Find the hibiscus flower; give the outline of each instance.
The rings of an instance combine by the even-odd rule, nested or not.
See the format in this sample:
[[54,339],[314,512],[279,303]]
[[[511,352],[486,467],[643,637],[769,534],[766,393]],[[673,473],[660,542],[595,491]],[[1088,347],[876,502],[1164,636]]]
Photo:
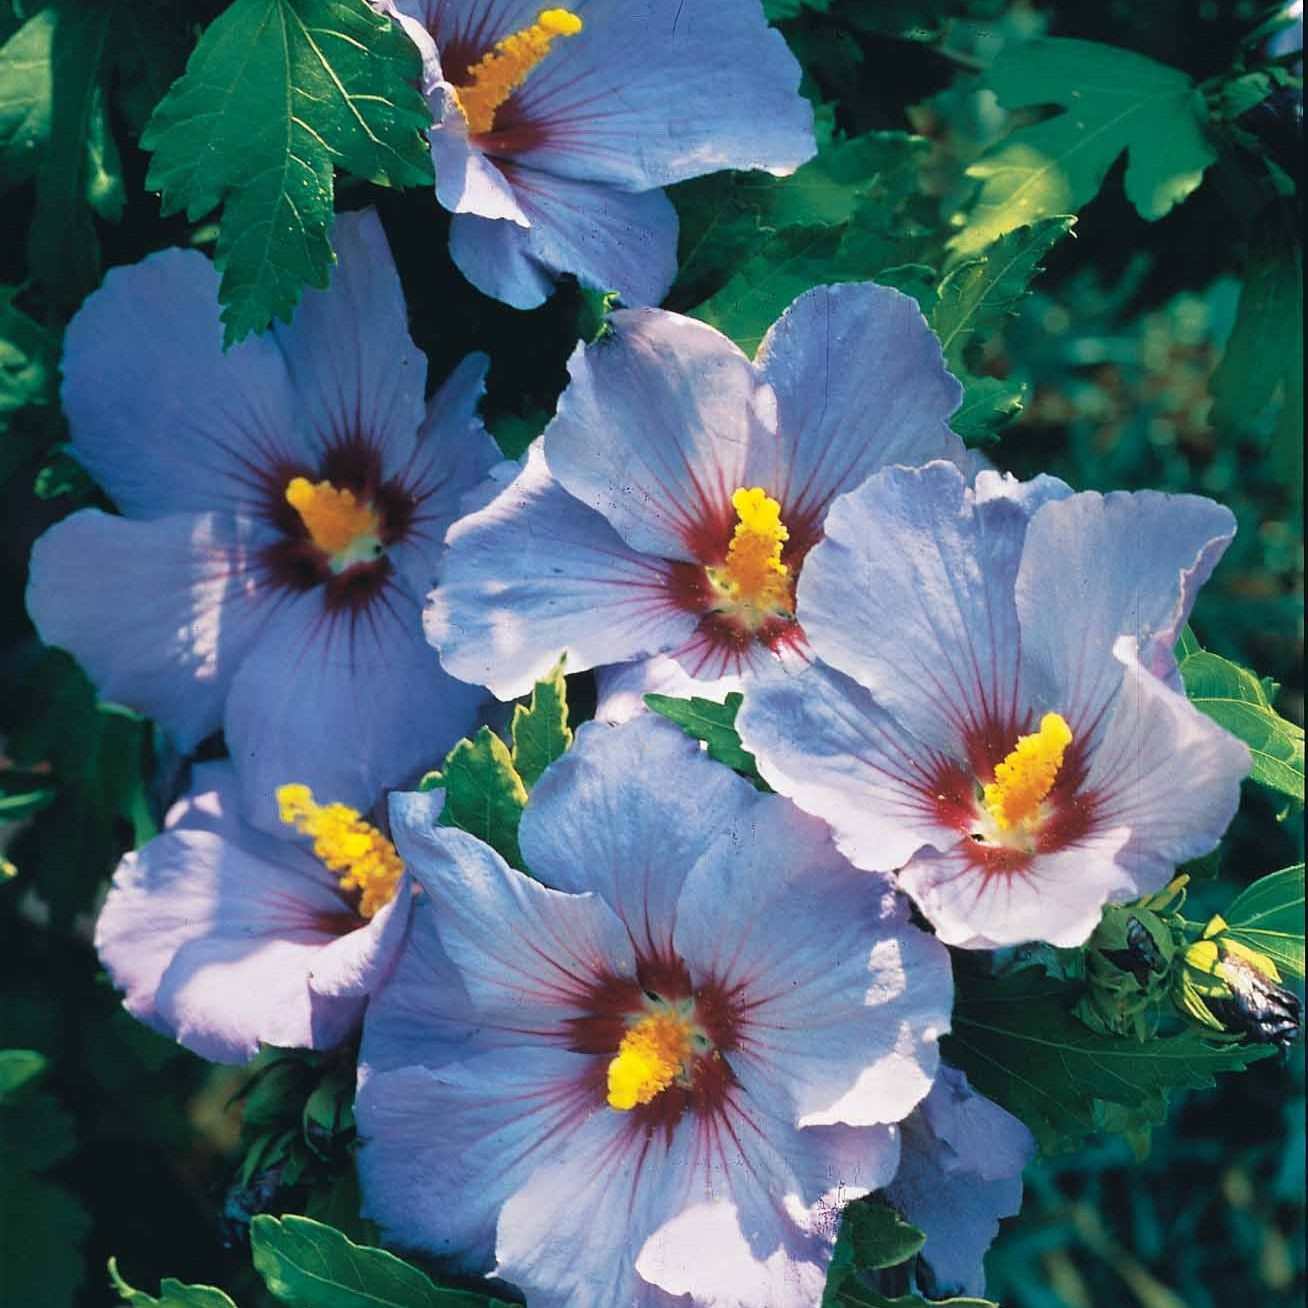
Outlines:
[[567,8],[545,7],[534,0],[374,0],[375,7],[398,18],[423,54],[425,92],[434,117],[430,135],[438,201],[453,214],[450,251],[461,272],[481,291],[522,309],[546,300],[559,273],[570,272],[597,289],[618,291],[629,305],[660,301],[676,275],[677,215],[662,186],[722,169],[762,169],[785,176],[815,153],[812,110],[798,92],[801,71],[779,33],[768,28],[759,0],[576,0]]
[[1172,651],[1198,592],[1235,534],[1230,512],[1205,498],[1155,493],[1078,494],[1049,476],[1022,483],[981,471],[972,490],[957,467],[937,462],[918,469],[888,468],[834,506],[799,584],[798,615],[819,662],[751,689],[737,723],[767,782],[831,825],[840,849],[860,868],[898,872],[898,880],[948,944],[986,949],[1039,939],[1070,948],[1090,936],[1105,902],[1131,900],[1165,886],[1177,865],[1212,850],[1235,812],[1249,751],[1187,701]]
[[464,495],[498,458],[476,414],[487,360],[470,355],[424,406],[425,361],[409,339],[402,293],[380,223],[372,211],[337,218],[339,260],[330,290],[306,292],[290,324],[223,352],[215,268],[200,252],[172,249],[111,272],[67,328],[62,396],[75,455],[113,499],[124,516],[81,510],[46,532],[34,548],[27,605],[42,638],[76,656],[103,695],[152,716],[187,750],[221,727],[237,767],[247,814],[265,827],[278,827],[274,790],[291,779],[361,809],[444,754],[476,716],[479,692],[445,675],[421,637],[420,600],[432,584],[441,540]]
[[534,1308],[607,1308],[611,1305],[742,1302],[808,1308],[819,1300],[842,1204],[889,1181],[898,1159],[897,1124],[926,1096],[938,1063],[937,1038],[948,1026],[952,987],[946,950],[909,922],[904,904],[885,882],[855,871],[836,852],[823,825],[720,767],[670,724],[648,715],[622,726],[583,725],[573,748],[538,781],[521,819],[520,844],[533,880],[466,832],[435,826],[439,795],[393,795],[390,808],[397,847],[431,899],[416,915],[406,954],[365,1018],[362,1086],[357,1102],[365,1208],[394,1243],[450,1257],[469,1272],[492,1272],[520,1286]]
[[888,464],[966,458],[962,444],[946,424],[962,395],[913,299],[870,283],[812,289],[797,299],[771,328],[752,362],[727,338],[706,324],[656,309],[618,311],[599,341],[576,349],[555,417],[498,496],[452,528],[440,582],[427,607],[427,631],[449,673],[488,686],[503,700],[525,693],[567,650],[569,671],[628,663],[622,690],[667,688],[666,654],[689,683],[754,675],[782,659],[807,660],[804,624],[795,617],[794,592],[809,553],[821,538],[830,502]]

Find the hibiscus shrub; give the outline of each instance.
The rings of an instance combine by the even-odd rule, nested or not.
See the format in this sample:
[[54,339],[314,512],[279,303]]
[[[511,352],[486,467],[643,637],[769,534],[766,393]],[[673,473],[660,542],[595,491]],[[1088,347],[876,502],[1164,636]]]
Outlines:
[[6,556],[0,720],[0,918],[5,922],[0,1297],[16,1306],[607,1308],[678,1303],[717,1308],[1059,1308],[1297,1302],[1304,1288],[1301,70],[1302,4],[1089,5],[1041,0],[15,0],[0,13],[0,483]]

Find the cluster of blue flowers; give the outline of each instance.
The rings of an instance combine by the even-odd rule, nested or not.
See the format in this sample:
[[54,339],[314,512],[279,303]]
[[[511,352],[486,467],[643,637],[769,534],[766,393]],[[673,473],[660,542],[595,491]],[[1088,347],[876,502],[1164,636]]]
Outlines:
[[[596,342],[577,346],[555,417],[519,463],[503,463],[476,413],[489,360],[469,355],[430,397],[381,222],[368,211],[338,217],[333,285],[306,295],[291,323],[223,353],[215,268],[197,251],[168,250],[112,272],[67,329],[63,396],[76,454],[121,511],[82,510],[51,529],[34,550],[28,606],[45,641],[74,652],[104,695],[154,717],[184,751],[222,730],[230,757],[197,765],[162,834],[123,860],[98,922],[96,948],[134,1015],[211,1060],[243,1063],[265,1045],[326,1049],[361,1034],[357,1110],[365,1208],[393,1242],[520,1285],[532,1307],[690,1303],[808,1308],[819,1300],[843,1204],[878,1190],[925,1232],[933,1289],[980,1292],[983,1251],[1018,1202],[1031,1136],[938,1057],[954,994],[947,949],[1085,941],[1106,904],[1153,892],[1218,841],[1235,810],[1248,752],[1185,700],[1172,651],[1196,595],[1235,533],[1228,511],[1195,496],[1080,494],[1049,476],[1022,483],[981,464],[948,427],[962,394],[913,300],[872,283],[817,288],[791,304],[751,360],[712,327],[648,306],[614,311]],[[676,215],[659,186],[725,166],[791,172],[815,148],[796,64],[754,0],[581,0],[565,11],[516,0],[381,2],[422,48],[440,201],[453,212],[452,256],[477,287],[518,307],[538,304],[565,270],[635,306],[657,304],[675,273]],[[529,877],[470,834],[438,822],[445,796],[406,790],[499,700],[521,696],[560,659],[598,676],[598,713],[534,786],[518,834]],[[744,693],[738,730],[774,793],[762,793],[643,706],[647,691]]]

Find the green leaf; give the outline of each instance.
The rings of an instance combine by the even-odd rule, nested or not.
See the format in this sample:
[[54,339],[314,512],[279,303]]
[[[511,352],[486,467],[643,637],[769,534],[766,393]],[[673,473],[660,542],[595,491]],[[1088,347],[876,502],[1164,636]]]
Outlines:
[[920,166],[930,145],[922,138],[894,132],[876,132],[823,144],[817,156],[787,180],[759,173],[726,173],[688,183],[673,190],[681,222],[680,274],[666,304],[712,323],[748,351],[754,350],[769,326],[798,294],[816,285],[873,278],[882,270],[916,262],[925,228],[905,212],[916,194]]
[[0,1101],[38,1078],[44,1071],[47,1065],[45,1057],[38,1052],[22,1049],[0,1050]]
[[1293,494],[1302,495],[1303,427],[1303,324],[1302,251],[1295,217],[1289,204],[1278,204],[1262,211],[1254,223],[1235,323],[1209,387],[1214,402],[1208,420],[1215,432],[1244,434],[1257,429],[1270,406],[1280,404],[1272,442],[1278,472]]
[[472,739],[460,741],[446,758],[441,782],[445,792],[445,804],[441,817],[442,823],[457,826],[475,835],[495,849],[513,867],[522,868],[522,858],[517,836],[521,813],[527,799],[527,791],[515,767],[508,747],[487,727],[482,726]]
[[967,170],[982,183],[966,224],[950,244],[961,256],[975,253],[1003,234],[1044,217],[1076,212],[1096,196],[1110,167],[1125,150],[1129,154],[1125,180],[1126,195],[1141,216],[1151,221],[1161,217],[1199,186],[1205,169],[1217,158],[1204,132],[1205,111],[1201,96],[1187,75],[1133,52],[1083,40],[1049,38],[1005,47],[982,81],[1005,109],[1016,110],[1055,104],[1064,111],[1052,118],[1015,130]]
[[965,1072],[974,1087],[1028,1124],[1046,1154],[1069,1149],[1102,1125],[1103,1105],[1119,1105],[1156,1119],[1172,1090],[1212,1086],[1216,1072],[1239,1070],[1274,1051],[1270,1048],[1211,1042],[1197,1029],[1146,1041],[1095,1033],[1070,1012],[1080,989],[1030,968],[1001,979],[975,976],[960,968],[952,1031],[941,1047],[951,1062]]
[[827,12],[830,8],[832,0],[763,0],[764,11],[770,22],[783,21],[797,16],[806,9],[818,12]]
[[915,1256],[925,1242],[925,1236],[885,1203],[863,1199],[849,1203],[843,1211],[820,1308],[838,1308],[839,1304],[851,1302],[846,1293],[863,1289],[854,1278],[861,1271],[896,1266]]
[[60,347],[58,339],[13,304],[19,291],[11,287],[0,287],[0,486],[50,441],[57,418],[58,364]]
[[759,777],[755,756],[744,748],[734,724],[742,699],[741,692],[731,692],[722,703],[697,697],[685,699],[650,693],[643,697],[648,707],[678,725],[686,734],[705,743],[710,757],[757,781]]
[[123,1279],[117,1268],[116,1259],[111,1257],[107,1263],[111,1285],[122,1301],[134,1308],[236,1308],[232,1299],[221,1290],[210,1286],[184,1284],[172,1278],[166,1278],[161,1282],[159,1298],[133,1288]]
[[0,185],[14,185],[35,178],[35,208],[29,234],[29,257],[33,274],[69,304],[96,285],[100,276],[99,245],[92,214],[115,223],[122,215],[125,197],[120,161],[109,123],[109,86],[114,82],[139,82],[143,66],[159,64],[158,52],[168,45],[163,15],[156,9],[147,15],[137,12],[145,0],[102,0],[98,3],[55,0],[31,17],[0,49],[0,82],[6,89],[0,104]]
[[8,769],[0,769],[0,823],[14,822],[30,816],[47,806],[56,796],[56,788],[49,783],[49,777],[39,773],[26,773]]
[[725,286],[693,312],[693,316],[717,328],[749,354],[754,353],[772,323],[796,297],[820,282],[824,269],[831,270],[844,232],[843,225],[815,224],[794,224],[764,238],[753,254],[739,266]]
[[333,258],[328,235],[332,219],[334,164],[364,179],[400,186],[431,183],[431,161],[420,133],[430,125],[430,113],[415,86],[420,76],[419,53],[401,28],[360,0],[236,0],[207,29],[188,62],[186,72],[155,111],[141,139],[153,155],[146,185],[161,190],[165,215],[184,209],[192,222],[224,205],[215,261],[223,275],[220,289],[227,345],[267,326],[273,317],[289,318],[304,285],[326,287]]
[[964,375],[961,379],[964,386],[964,395],[962,403],[949,420],[950,428],[969,446],[976,446],[997,439],[1000,429],[1017,417],[1024,407],[1025,384],[992,377],[979,377]]
[[293,1308],[495,1308],[500,1302],[480,1293],[437,1287],[425,1273],[383,1250],[355,1244],[340,1232],[301,1216],[256,1216],[251,1223],[251,1244],[254,1264],[272,1294]]
[[79,1249],[91,1226],[90,1217],[79,1201],[63,1187],[33,1177],[25,1171],[7,1166],[0,1170],[0,1211],[4,1216],[4,1239],[0,1241],[0,1302],[9,1305],[37,1305],[41,1308],[73,1308],[77,1293],[86,1278],[86,1266]]
[[532,788],[545,769],[571,746],[573,734],[568,725],[568,707],[562,659],[548,677],[536,684],[528,705],[515,705],[511,724],[512,748],[512,763],[526,790]]
[[1043,219],[1005,234],[978,254],[955,265],[941,281],[930,322],[939,337],[947,364],[956,372],[963,363],[966,346],[976,332],[992,330],[1015,312],[1028,295],[1031,280],[1043,270],[1041,262],[1054,244],[1070,232],[1076,220],[1074,216],[1064,215]]
[[44,772],[56,795],[15,840],[9,853],[20,866],[39,865],[42,894],[48,900],[55,922],[65,923],[89,903],[103,877],[108,876],[122,851],[121,826],[129,826],[138,845],[155,833],[143,774],[149,759],[150,727],[141,717],[116,706],[97,703],[94,690],[70,656],[59,650],[44,650],[23,681],[5,691],[1,721],[8,736],[7,751],[17,767]]
[[35,1174],[69,1157],[75,1148],[71,1117],[37,1084],[47,1065],[43,1056],[31,1050],[17,1049],[0,1052],[0,1158],[0,1206],[5,1232],[0,1242],[0,1304],[39,1304],[44,1308],[71,1308],[86,1271],[78,1249],[91,1224],[81,1204],[63,1188],[40,1179]]
[[1251,778],[1303,805],[1304,798],[1304,730],[1278,714],[1272,706],[1266,686],[1251,672],[1211,652],[1201,650],[1181,660],[1180,669],[1188,697],[1197,708],[1249,746],[1253,760]]
[[55,403],[58,383],[59,340],[55,336],[15,306],[16,287],[0,287],[0,433],[4,432],[9,416],[29,406],[49,406]]
[[1271,958],[1284,978],[1305,979],[1304,909],[1305,903],[1305,871],[1303,863],[1265,876],[1244,890],[1222,915],[1227,925],[1225,934]]

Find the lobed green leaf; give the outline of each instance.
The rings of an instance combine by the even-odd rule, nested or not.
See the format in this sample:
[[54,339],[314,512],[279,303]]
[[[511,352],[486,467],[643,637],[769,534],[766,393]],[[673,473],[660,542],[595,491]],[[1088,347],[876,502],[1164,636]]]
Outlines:
[[155,1297],[130,1286],[118,1271],[116,1259],[111,1257],[108,1262],[110,1283],[122,1302],[134,1308],[237,1308],[232,1299],[222,1290],[209,1286],[184,1284],[173,1278],[165,1278],[161,1283],[159,1296]]
[[644,697],[647,706],[677,725],[690,736],[705,743],[710,757],[760,783],[755,756],[744,748],[734,724],[742,699],[740,692],[731,692],[722,703],[698,697],[684,699],[651,693]]
[[223,274],[220,289],[227,345],[267,326],[274,317],[289,318],[304,285],[326,287],[333,258],[329,240],[333,201],[333,169],[336,165],[363,179],[399,186],[431,183],[431,160],[420,135],[430,124],[430,113],[415,86],[420,72],[418,52],[401,28],[360,0],[236,0],[208,27],[188,62],[186,72],[155,111],[142,137],[142,146],[154,153],[146,184],[161,191],[165,215],[184,209],[193,222],[223,205],[215,262]]
[[982,80],[1004,109],[1016,110],[1053,105],[1064,111],[1049,119],[1015,130],[967,170],[982,183],[976,201],[951,246],[960,256],[975,253],[1003,234],[1048,216],[1077,212],[1096,196],[1109,169],[1124,151],[1129,157],[1124,181],[1128,198],[1142,217],[1152,220],[1162,217],[1200,185],[1204,172],[1217,156],[1205,133],[1205,105],[1193,82],[1183,73],[1131,51],[1083,40],[1048,37],[1007,47]]
[[570,748],[574,736],[568,724],[568,709],[564,665],[562,659],[546,679],[536,684],[528,704],[515,706],[511,724],[512,750],[512,763],[525,788],[530,790],[548,766]]
[[[952,1031],[941,1046],[949,1060],[965,1072],[976,1089],[1024,1121],[1036,1136],[1044,1153],[1065,1152],[1104,1124],[1104,1106],[1135,1110],[1142,1120],[1158,1121],[1172,1090],[1212,1086],[1217,1072],[1238,1070],[1274,1052],[1270,1047],[1211,1042],[1197,1029],[1145,1041],[1096,1033],[1071,1013],[1078,989],[1030,968],[1001,979],[974,977],[961,969]],[[1118,1115],[1124,1123],[1132,1116]]]
[[509,749],[489,727],[482,726],[474,737],[459,742],[447,757],[440,782],[444,788],[445,805],[440,818],[443,824],[458,826],[476,836],[492,847],[513,867],[521,868],[523,864],[517,833],[522,811],[527,801],[527,791],[516,769]]

